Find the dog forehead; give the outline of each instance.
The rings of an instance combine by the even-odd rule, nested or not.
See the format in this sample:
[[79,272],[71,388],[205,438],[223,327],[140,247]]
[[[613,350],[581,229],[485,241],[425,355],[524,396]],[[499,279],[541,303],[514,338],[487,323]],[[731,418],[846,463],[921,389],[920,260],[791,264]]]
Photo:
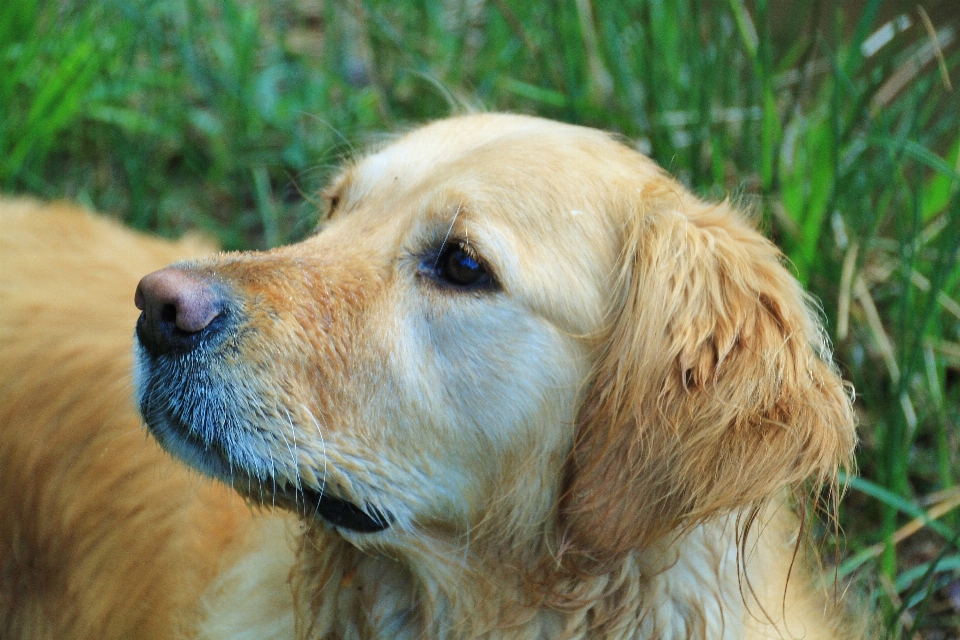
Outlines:
[[489,176],[514,170],[548,172],[551,164],[576,159],[584,170],[589,170],[591,156],[627,151],[608,135],[596,130],[532,117],[509,114],[475,114],[440,120],[409,132],[363,158],[353,168],[353,187],[357,196],[364,197],[400,179],[406,187],[421,184],[453,169],[465,175],[482,172]]
[[438,121],[412,131],[355,163],[340,182],[340,189],[352,203],[363,203],[368,215],[403,225],[424,214],[441,216],[449,224],[455,213],[465,209],[464,219],[478,215],[492,222],[495,217],[509,226],[539,235],[538,229],[558,238],[566,233],[603,235],[611,240],[610,226],[621,227],[624,201],[635,197],[642,185],[663,176],[654,163],[601,131],[532,117],[507,114],[477,114]]
[[349,234],[365,233],[365,247],[379,246],[385,255],[408,249],[415,252],[437,240],[455,236],[468,241],[494,268],[504,287],[542,315],[574,333],[588,333],[596,327],[612,293],[613,273],[622,246],[626,217],[633,215],[646,187],[669,180],[654,163],[602,131],[530,117],[500,114],[481,114],[441,120],[410,132],[353,164],[335,188],[344,194],[349,212],[334,226]]
[[506,289],[572,332],[589,332],[600,320],[587,310],[604,310],[604,280],[608,279],[619,249],[618,219],[623,212],[620,200],[626,185],[642,178],[637,173],[639,155],[599,131],[528,117],[485,114],[441,121],[414,131],[361,161],[354,169],[352,195],[368,202],[361,217],[378,221],[371,228],[396,228],[401,235],[445,237],[451,235],[468,239],[495,268]]

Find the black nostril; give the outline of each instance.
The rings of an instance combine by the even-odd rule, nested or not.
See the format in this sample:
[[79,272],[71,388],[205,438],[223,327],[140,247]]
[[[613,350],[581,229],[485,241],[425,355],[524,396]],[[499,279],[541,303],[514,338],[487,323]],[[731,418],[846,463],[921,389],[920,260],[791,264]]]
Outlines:
[[167,304],[162,307],[160,314],[160,322],[176,325],[177,309],[173,304]]
[[147,275],[140,282],[135,293],[135,304],[142,312],[136,326],[136,336],[146,350],[154,355],[188,351],[196,347],[201,341],[217,333],[222,324],[223,300],[216,285],[201,275],[185,270],[168,268]]

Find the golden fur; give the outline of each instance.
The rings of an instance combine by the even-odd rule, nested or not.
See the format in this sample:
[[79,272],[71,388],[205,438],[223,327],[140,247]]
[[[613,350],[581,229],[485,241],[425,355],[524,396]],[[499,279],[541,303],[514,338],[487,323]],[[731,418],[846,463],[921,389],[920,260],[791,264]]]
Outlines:
[[[144,436],[132,401],[130,344],[137,315],[130,299],[141,275],[202,251],[195,241],[173,244],[143,237],[66,206],[0,202],[0,501],[0,636],[7,638],[240,637],[355,638],[806,638],[811,640],[855,637],[814,571],[794,509],[807,507],[804,497],[833,487],[855,444],[851,406],[812,305],[783,265],[781,254],[727,203],[703,204],[648,160],[598,131],[519,116],[485,114],[444,120],[413,131],[350,163],[325,192],[331,211],[318,232],[301,243],[262,253],[219,254],[178,264],[163,283],[202,287],[195,300],[217,299],[224,324],[198,327],[189,357],[155,348],[138,328],[135,392],[155,437],[187,463],[234,486],[257,510],[219,484],[192,475]],[[354,505],[386,529],[369,532],[331,524],[304,504],[321,495]],[[448,280],[447,247],[458,247],[490,276],[476,285]],[[137,304],[154,294],[144,279]]]

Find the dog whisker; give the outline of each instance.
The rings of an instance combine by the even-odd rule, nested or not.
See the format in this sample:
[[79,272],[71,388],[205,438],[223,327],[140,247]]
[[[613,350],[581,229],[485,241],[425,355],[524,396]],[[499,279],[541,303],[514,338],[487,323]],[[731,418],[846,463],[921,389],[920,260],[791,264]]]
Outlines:
[[[286,448],[292,459],[294,474],[294,491],[295,503],[299,496],[304,498],[300,484],[300,479],[297,458],[295,451],[295,438],[294,441],[294,448],[291,448],[290,444],[282,428],[277,430]],[[286,412],[287,420],[291,428],[291,432],[295,432],[292,420],[288,412]],[[276,495],[276,470],[274,469],[271,474],[274,479],[274,495]],[[286,473],[284,482],[286,485]],[[271,457],[271,465],[273,461]]]
[[443,251],[447,243],[462,209],[462,205],[458,205],[444,238],[441,244],[433,265],[433,269],[436,269],[439,263],[440,258],[443,254]]
[[308,417],[312,420],[317,431],[321,446],[321,452],[322,462],[320,487],[318,489],[319,495],[323,496],[325,490],[327,475],[327,457],[326,444],[321,426],[317,418],[309,408],[301,404],[301,408]]
[[[307,116],[316,122],[324,126],[344,143],[352,154],[356,154],[356,150],[350,139],[345,135],[329,120],[320,116],[315,113],[308,113]],[[329,165],[332,167],[336,167],[338,165]]]

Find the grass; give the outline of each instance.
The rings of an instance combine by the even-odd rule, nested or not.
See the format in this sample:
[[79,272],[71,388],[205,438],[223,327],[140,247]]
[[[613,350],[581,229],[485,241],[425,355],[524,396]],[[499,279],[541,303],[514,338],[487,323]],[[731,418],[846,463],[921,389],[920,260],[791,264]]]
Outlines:
[[891,638],[947,638],[960,636],[960,430],[960,195],[960,92],[952,88],[960,77],[960,14],[948,0],[923,5],[865,0],[856,3],[719,0],[558,0],[530,3],[513,0],[423,0],[255,3],[244,0],[114,0],[73,3],[16,0],[0,3],[0,190],[73,199],[167,236],[198,227],[232,248],[273,246],[302,236],[316,220],[315,193],[336,161],[378,133],[441,116],[465,105],[525,112],[618,131],[704,196],[733,197],[758,210],[800,278],[821,301],[841,367],[856,386],[861,420],[860,476],[851,479],[842,514],[844,555],[836,574],[855,580]]

